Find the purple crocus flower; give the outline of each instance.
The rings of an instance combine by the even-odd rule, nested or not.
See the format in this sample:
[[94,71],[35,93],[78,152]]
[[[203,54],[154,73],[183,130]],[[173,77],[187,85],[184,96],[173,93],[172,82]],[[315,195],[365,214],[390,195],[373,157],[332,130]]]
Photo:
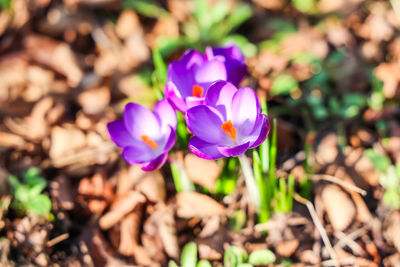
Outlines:
[[210,86],[205,97],[205,103],[191,108],[186,112],[186,121],[189,129],[194,135],[189,142],[189,149],[196,155],[201,158],[208,159],[218,159],[223,157],[238,156],[242,154],[248,149],[253,148],[259,145],[265,140],[270,128],[268,117],[264,114],[260,114],[260,104],[255,91],[248,87],[238,89],[231,83],[224,81],[217,81]]
[[175,132],[177,121],[176,114],[174,110],[167,100],[163,99],[156,104],[153,112],[138,104],[134,103],[130,103],[126,105],[123,114],[123,120],[119,120],[108,123],[107,127],[112,140],[123,149],[122,155],[127,162],[131,164],[146,164],[141,168],[146,171],[151,171],[161,167],[166,162],[168,151],[172,148],[175,143]]
[[219,80],[229,81],[237,86],[246,75],[247,71],[244,57],[240,50],[237,46],[233,45],[229,47],[217,47],[215,48],[207,47],[204,55],[195,50],[188,49],[179,60],[171,62],[168,69],[167,79],[168,81],[165,90],[165,96],[173,104],[175,108],[183,112],[190,108],[204,103],[204,97],[209,86],[213,82]]

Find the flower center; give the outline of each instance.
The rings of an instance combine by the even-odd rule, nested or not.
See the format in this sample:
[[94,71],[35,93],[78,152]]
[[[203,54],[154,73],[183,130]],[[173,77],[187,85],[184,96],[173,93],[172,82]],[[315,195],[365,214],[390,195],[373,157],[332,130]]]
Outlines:
[[141,138],[144,143],[150,147],[154,149],[157,149],[158,147],[157,143],[152,139],[149,137],[145,135],[142,135]]
[[229,120],[221,125],[222,128],[225,133],[226,134],[233,140],[237,139],[236,138],[236,134],[237,134],[236,128],[235,128],[230,120]]
[[197,97],[203,97],[204,93],[204,91],[203,87],[198,84],[194,84],[192,87],[192,96]]

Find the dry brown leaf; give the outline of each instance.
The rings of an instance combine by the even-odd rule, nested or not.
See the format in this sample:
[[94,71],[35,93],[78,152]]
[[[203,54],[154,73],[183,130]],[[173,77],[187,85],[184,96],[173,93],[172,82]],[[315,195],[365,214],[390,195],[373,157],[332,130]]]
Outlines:
[[119,253],[125,256],[133,256],[135,251],[135,247],[138,246],[139,234],[141,226],[141,216],[142,210],[135,207],[134,211],[123,218],[120,225],[120,243],[118,249]]
[[300,244],[299,240],[295,239],[294,240],[286,241],[281,242],[276,245],[276,253],[284,257],[291,257],[291,255],[295,253]]
[[329,219],[334,229],[338,231],[342,231],[346,229],[352,222],[356,214],[356,209],[353,202],[347,194],[341,190],[341,188],[335,185],[327,185],[322,191],[321,198]]
[[110,88],[103,86],[103,87],[86,90],[79,94],[78,99],[79,104],[82,106],[84,112],[87,114],[93,115],[98,114],[102,112],[106,109],[109,104],[110,100]]
[[65,43],[60,42],[56,41],[44,36],[38,35],[29,35],[24,39],[24,44],[31,58],[38,62],[38,63],[43,64],[52,68],[56,71],[66,76],[68,80],[69,86],[75,87],[79,84],[83,76],[83,72],[77,62],[75,55],[69,46]]
[[215,161],[202,159],[192,154],[187,154],[184,159],[184,164],[188,177],[194,182],[207,188],[213,192],[215,183],[222,171],[223,163]]
[[345,150],[345,165],[355,170],[362,180],[363,181],[359,181],[355,175],[352,175],[353,180],[356,181],[357,186],[365,187],[364,185],[365,183],[372,187],[379,185],[379,173],[376,172],[375,168],[369,158],[364,155],[364,149],[361,148],[357,149],[353,149],[349,148]]
[[[166,206],[162,203],[160,203],[155,206],[155,211],[151,215],[146,221],[144,225],[144,232],[154,239],[159,239],[158,241],[161,243],[168,256],[177,260],[180,255],[175,223],[174,215],[173,210],[171,206]],[[157,249],[152,252],[157,254]]]
[[334,133],[327,133],[322,139],[322,140],[317,143],[316,153],[316,157],[317,161],[321,164],[326,164],[333,163],[338,156],[339,155],[338,144],[338,138],[336,134]]
[[96,212],[100,213],[104,211],[108,204],[114,196],[113,190],[111,186],[103,173],[96,173],[90,178],[85,178],[81,179],[79,185],[78,190],[79,194],[78,196],[78,200],[82,198],[88,202],[88,207],[91,212]]
[[0,146],[11,147],[17,148],[21,148],[26,144],[25,140],[21,137],[17,135],[5,132],[0,132]]
[[396,63],[381,63],[375,68],[374,72],[377,77],[378,78],[383,81],[384,85],[383,86],[383,91],[386,98],[394,98],[398,90],[399,85],[400,65]]
[[225,215],[225,210],[224,206],[219,203],[215,200],[208,196],[207,195],[195,192],[183,192],[178,194],[176,198],[177,206],[177,215],[182,218],[199,217],[208,217],[218,215]]
[[141,26],[140,23],[139,18],[136,13],[132,10],[125,10],[119,15],[115,29],[116,33],[120,39],[125,39],[127,38],[136,31],[141,30]]
[[51,145],[49,153],[50,159],[55,160],[59,158],[69,154],[74,154],[78,150],[86,146],[86,138],[84,133],[80,130],[71,125],[65,124],[64,127],[56,126],[52,128],[51,133]]
[[164,179],[160,171],[154,171],[152,172],[146,172],[145,176],[140,180],[136,187],[136,189],[143,193],[146,197],[149,200],[153,202],[162,202],[164,201],[166,197],[166,193]]
[[120,221],[124,216],[132,211],[137,205],[145,202],[146,200],[144,196],[140,193],[135,191],[131,191],[123,195],[118,196],[111,206],[110,211],[108,212],[100,218],[99,223],[100,227],[104,230],[108,229]]
[[384,222],[383,229],[384,227],[383,233],[386,239],[391,241],[399,253],[400,251],[400,212],[396,211],[390,213],[387,217]]

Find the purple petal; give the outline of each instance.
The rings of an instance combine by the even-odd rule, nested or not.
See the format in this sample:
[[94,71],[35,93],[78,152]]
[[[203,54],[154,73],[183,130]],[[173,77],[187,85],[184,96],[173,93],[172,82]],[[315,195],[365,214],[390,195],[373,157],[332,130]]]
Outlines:
[[168,136],[166,143],[164,146],[164,152],[169,152],[167,151],[171,150],[175,143],[176,139],[176,133],[174,128],[171,127],[173,126],[169,126],[168,132],[167,132],[166,136]]
[[158,157],[151,161],[147,164],[142,167],[141,169],[145,171],[152,171],[157,169],[161,167],[166,161],[168,153],[163,153]]
[[152,160],[157,157],[156,151],[149,147],[143,143],[139,142],[136,142],[131,145],[124,148],[122,154],[122,155],[126,161],[130,164],[140,164],[148,162]]
[[148,109],[138,104],[134,103],[128,103],[125,107],[123,114],[125,126],[129,132],[135,139],[140,140],[142,135],[145,135],[154,139],[158,139],[160,132],[160,125],[158,120],[156,116]]
[[192,95],[192,86],[196,83],[194,75],[196,66],[201,65],[204,61],[204,57],[198,51],[194,50],[188,50],[181,58],[180,60],[171,62],[168,68],[167,80],[173,82],[180,93],[181,97],[186,97]]
[[187,110],[193,107],[204,104],[204,100],[205,98],[203,97],[199,98],[201,97],[197,97],[189,96],[191,97],[186,97],[185,100],[186,106],[186,110]]
[[170,104],[167,99],[163,99],[159,101],[158,102],[154,108],[154,112],[156,116],[158,116],[159,119],[161,123],[163,130],[167,130],[169,124],[171,126],[175,129],[176,129],[177,121],[176,113],[175,111]]
[[260,113],[260,104],[257,96],[254,90],[248,87],[243,87],[238,90],[233,97],[232,104],[232,122],[235,126],[240,136],[247,136],[254,128],[255,123]]
[[207,91],[205,99],[205,104],[211,106],[215,107],[224,116],[224,120],[227,121],[231,116],[231,107],[233,96],[237,92],[237,88],[232,84],[225,81],[217,81],[212,83]]
[[192,108],[187,111],[186,115],[186,119],[187,125],[190,130],[194,135],[203,140],[210,143],[223,145],[227,143],[228,136],[224,132],[221,127],[223,123],[222,119],[220,114],[216,113],[217,112],[210,107],[205,105],[201,105]]
[[225,60],[224,63],[228,74],[227,81],[231,82],[236,86],[240,85],[239,84],[247,74],[247,69],[244,56],[243,55],[238,47],[233,45],[229,47],[221,47],[213,48],[213,52],[214,56],[223,56]]
[[204,62],[204,63],[200,65],[195,68],[195,82],[199,84],[206,90],[212,82],[216,81],[217,80],[226,80],[227,78],[227,72],[224,63],[216,59],[213,60]]
[[197,137],[195,136],[190,139],[189,144],[188,146],[190,151],[197,156],[204,159],[213,160],[218,159],[224,157],[218,150],[216,145],[205,142]]
[[[252,142],[249,148],[253,148],[258,146],[263,142],[264,142],[268,134],[270,129],[270,125],[268,117],[264,114],[260,114],[259,117],[256,122],[256,127],[251,134],[251,140],[248,140]],[[254,142],[251,141],[255,140]]]
[[172,82],[167,82],[164,94],[165,94],[165,98],[168,99],[173,108],[182,112],[185,113],[187,108],[184,100],[177,89],[174,83]]
[[235,157],[240,155],[247,151],[247,148],[248,150],[250,146],[250,142],[248,142],[237,146],[231,147],[229,147],[217,146],[218,151],[222,154],[227,157]]
[[114,121],[107,124],[107,128],[110,135],[111,139],[117,146],[122,147],[128,146],[133,143],[136,142],[127,130],[126,128],[123,120],[116,120],[118,121]]

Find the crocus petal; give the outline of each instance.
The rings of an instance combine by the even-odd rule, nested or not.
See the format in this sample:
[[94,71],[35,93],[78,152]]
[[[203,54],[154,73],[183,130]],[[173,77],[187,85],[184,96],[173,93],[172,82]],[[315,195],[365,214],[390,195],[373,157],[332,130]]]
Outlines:
[[211,106],[215,107],[223,116],[225,121],[231,119],[231,113],[230,115],[232,99],[234,95],[237,91],[236,87],[232,84],[225,81],[217,81],[212,83],[207,91],[205,99],[205,104]]
[[195,82],[199,84],[206,90],[212,82],[216,81],[217,80],[226,80],[227,78],[227,74],[226,69],[224,63],[216,59],[215,60],[207,61],[200,65],[195,68]]
[[171,150],[175,143],[176,139],[176,133],[174,127],[173,129],[170,125],[167,133],[166,132],[167,140],[164,146],[164,151],[167,152],[170,150]]
[[256,127],[251,134],[251,139],[256,140],[251,142],[250,148],[253,148],[258,146],[263,142],[264,142],[267,136],[270,129],[270,123],[268,117],[264,114],[260,114],[259,117],[256,122]]
[[168,153],[164,153],[162,154],[142,167],[141,169],[145,171],[152,171],[157,169],[161,167],[165,162],[167,158]]
[[186,97],[185,100],[186,106],[186,110],[187,110],[193,107],[204,104],[204,100],[205,98],[203,97],[199,98],[201,97],[197,97],[189,96],[191,97]]
[[173,107],[178,110],[182,112],[186,112],[186,105],[180,93],[173,82],[169,81],[166,85],[164,95],[165,93],[165,98],[167,98],[170,102]]
[[255,122],[257,118],[260,113],[260,104],[257,96],[254,90],[248,87],[243,87],[238,90],[233,97],[232,104],[232,122],[235,126],[238,131],[240,136],[247,136],[254,128]]
[[250,146],[250,142],[247,142],[245,143],[237,146],[231,147],[217,146],[218,151],[222,154],[227,157],[235,157],[240,155],[247,151],[247,148],[248,150]]
[[134,103],[128,103],[125,107],[123,114],[125,126],[134,139],[141,140],[141,135],[145,135],[153,139],[157,139],[160,133],[160,125],[158,120],[154,114],[148,109],[138,104]]
[[188,146],[190,151],[197,156],[201,158],[209,160],[213,160],[218,159],[224,157],[218,150],[216,145],[205,142],[197,137],[195,136],[190,139],[189,144]]
[[223,123],[221,115],[214,110],[210,107],[205,105],[201,105],[192,108],[187,111],[186,115],[186,119],[187,125],[190,130],[194,135],[207,142],[217,144],[226,144],[228,137],[223,131],[221,127]]
[[120,147],[124,147],[136,142],[127,130],[126,128],[123,120],[116,120],[118,121],[114,121],[107,124],[107,128],[110,135],[112,141],[118,145]]
[[158,102],[154,108],[154,112],[155,114],[158,118],[162,126],[163,133],[167,129],[169,125],[176,129],[177,121],[176,113],[167,99],[163,99]]
[[228,74],[227,81],[232,82],[236,87],[243,79],[247,73],[247,69],[244,56],[238,47],[233,45],[229,47],[219,47],[213,48],[213,55],[217,57],[220,56],[224,57],[224,63]]
[[148,162],[152,160],[157,157],[157,155],[153,149],[140,142],[136,142],[128,146],[123,149],[122,155],[126,161],[130,164],[140,164]]
[[204,61],[204,57],[198,51],[194,50],[187,50],[180,60],[171,62],[168,68],[167,77],[168,81],[173,82],[183,98],[192,95],[192,87],[195,82],[195,78],[194,78],[196,66],[201,65]]

